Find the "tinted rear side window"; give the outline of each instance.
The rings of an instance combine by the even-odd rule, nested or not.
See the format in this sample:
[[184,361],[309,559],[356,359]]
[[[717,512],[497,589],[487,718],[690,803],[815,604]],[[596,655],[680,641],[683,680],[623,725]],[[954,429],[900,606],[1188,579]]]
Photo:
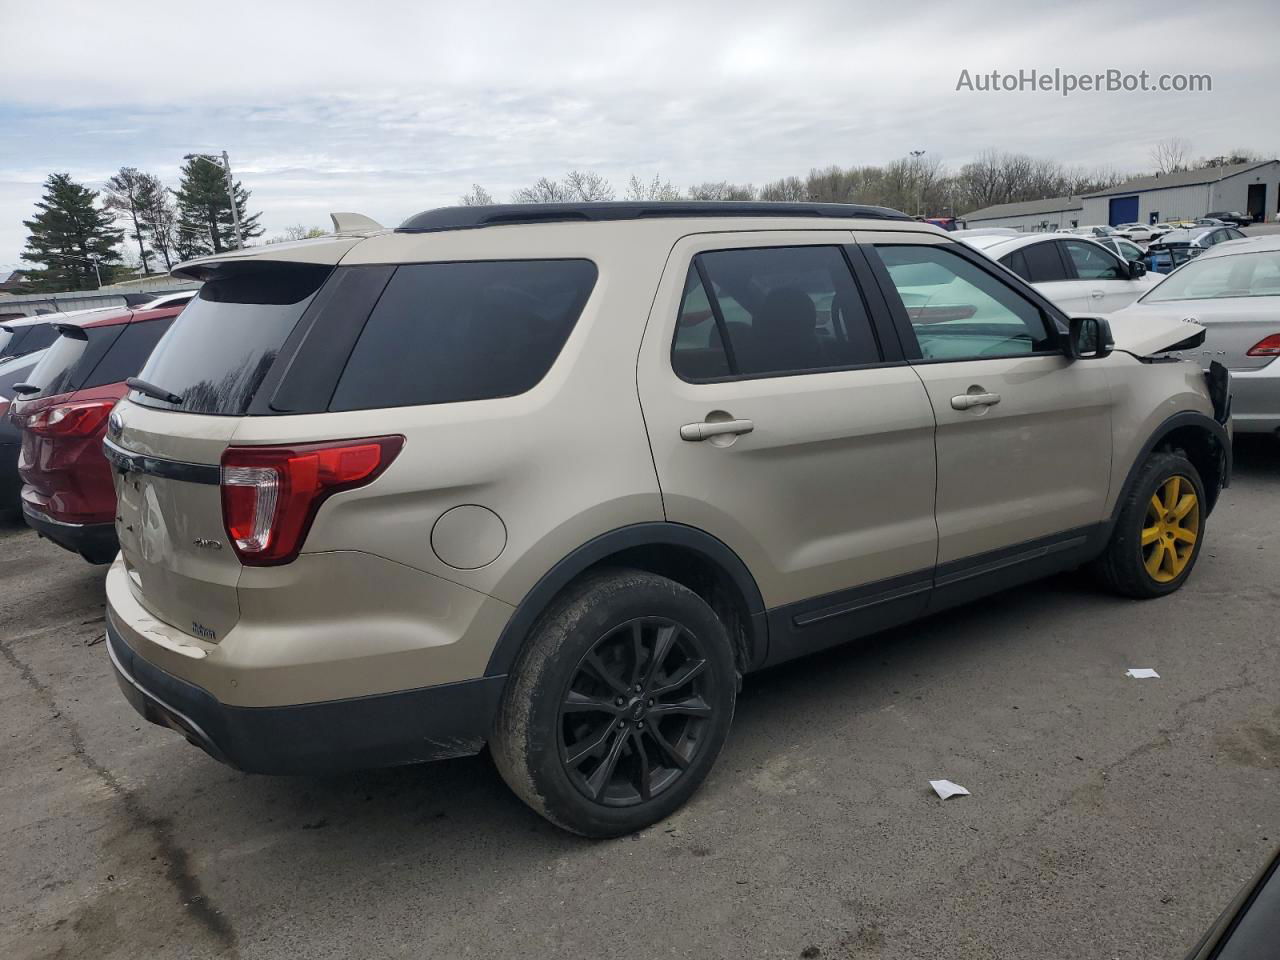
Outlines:
[[50,323],[40,323],[15,328],[12,336],[6,348],[5,355],[20,356],[41,350],[53,344],[58,337],[58,331]]
[[1042,242],[1029,245],[1021,250],[1027,271],[1023,276],[1031,282],[1039,283],[1061,281],[1070,279],[1059,253],[1058,246],[1055,242]]
[[[672,354],[673,370],[684,379],[696,381],[727,375],[745,377],[804,373],[880,362],[881,356],[863,299],[840,249],[833,246],[796,246],[717,251],[700,254],[691,265]],[[714,322],[705,319],[703,307],[708,307]]]
[[122,382],[139,374],[159,340],[172,324],[173,317],[128,324],[80,386],[85,387],[94,387]]
[[546,260],[416,264],[398,267],[370,316],[339,379],[330,407],[334,411],[445,403],[513,396],[533,388],[547,372],[566,341],[593,288],[597,274],[596,266],[588,260]]
[[282,346],[332,268],[327,266],[259,261],[236,265],[234,273],[206,280],[198,295],[186,306],[137,376],[183,398],[177,407],[134,391],[131,398],[134,402],[163,409],[214,415],[243,415]]
[[62,334],[48,349],[26,379],[30,383],[40,388],[39,393],[27,395],[26,399],[59,395],[77,390],[82,386],[86,375],[122,333],[123,325],[119,324],[73,331],[69,334]]

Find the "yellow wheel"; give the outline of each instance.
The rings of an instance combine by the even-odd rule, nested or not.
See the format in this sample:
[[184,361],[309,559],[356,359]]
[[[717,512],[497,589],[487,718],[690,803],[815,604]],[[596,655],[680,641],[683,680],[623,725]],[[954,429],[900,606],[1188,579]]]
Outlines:
[[1148,501],[1145,524],[1141,532],[1141,546],[1144,567],[1149,576],[1158,583],[1169,583],[1177,579],[1187,567],[1195,553],[1200,527],[1200,501],[1194,485],[1189,478],[1177,474],[1166,480]]
[[1108,544],[1093,566],[1105,586],[1121,595],[1143,599],[1163,596],[1180,588],[1192,571],[1203,541],[1208,502],[1198,470],[1186,456],[1177,451],[1160,451],[1150,455],[1122,499]]

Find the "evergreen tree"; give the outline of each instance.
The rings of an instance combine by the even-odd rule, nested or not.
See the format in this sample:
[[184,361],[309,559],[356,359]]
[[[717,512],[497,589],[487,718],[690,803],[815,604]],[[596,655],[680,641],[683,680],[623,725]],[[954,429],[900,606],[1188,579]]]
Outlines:
[[141,210],[141,196],[145,175],[136,168],[126,166],[106,181],[105,206],[121,215],[132,228],[131,238],[137,243],[143,274],[150,273],[149,257],[151,253],[145,241]]
[[177,244],[178,214],[169,191],[155,175],[143,173],[138,186],[139,221],[150,247],[164,261],[166,272],[173,267]]
[[75,183],[67,173],[54,173],[47,179],[43,199],[36,204],[37,214],[23,224],[31,231],[21,258],[42,267],[27,274],[38,290],[55,291],[93,290],[97,288],[98,281],[93,262],[98,261],[103,285],[113,280],[113,265],[120,262],[119,246],[124,232],[113,227],[114,218],[111,212],[96,205],[98,193]]
[[[236,248],[234,224],[227,191],[225,174],[221,165],[202,157],[193,157],[182,167],[180,185],[175,194],[178,211],[178,231],[177,252],[180,260]],[[258,224],[261,213],[247,213],[249,192],[236,180],[234,188],[241,224],[241,231],[246,242],[262,234],[264,229]]]

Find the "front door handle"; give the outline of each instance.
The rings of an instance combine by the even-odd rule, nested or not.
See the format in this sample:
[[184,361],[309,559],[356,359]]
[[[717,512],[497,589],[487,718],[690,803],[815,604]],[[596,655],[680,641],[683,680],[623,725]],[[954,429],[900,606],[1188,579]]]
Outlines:
[[1094,299],[1103,299],[1106,295],[1104,290],[1095,289],[1091,291],[1091,297]]
[[695,442],[718,436],[747,434],[754,430],[754,422],[746,418],[726,421],[707,421],[685,424],[680,427],[680,436],[682,440]]
[[1000,403],[1001,397],[998,393],[984,393],[962,394],[951,398],[951,404],[954,410],[964,410],[979,406],[990,406]]

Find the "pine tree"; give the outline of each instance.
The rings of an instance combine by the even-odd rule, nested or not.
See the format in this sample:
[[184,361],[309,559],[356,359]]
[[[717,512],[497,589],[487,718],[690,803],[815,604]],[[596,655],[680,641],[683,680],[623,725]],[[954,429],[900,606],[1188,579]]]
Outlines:
[[113,280],[112,266],[120,261],[119,246],[124,232],[113,227],[114,218],[111,212],[96,205],[98,193],[74,182],[66,172],[49,175],[42,200],[36,204],[37,214],[23,223],[31,232],[21,259],[43,266],[27,275],[39,290],[52,291],[96,290],[99,280],[92,261],[98,262],[103,285]]
[[137,243],[143,274],[150,274],[149,257],[151,253],[144,239],[144,228],[142,220],[141,192],[146,175],[136,168],[126,166],[105,182],[105,207],[121,215],[132,228],[131,238]]
[[[181,182],[175,194],[178,210],[178,232],[177,253],[181,260],[236,248],[234,224],[226,186],[226,178],[221,165],[198,156],[187,161],[181,171]],[[235,192],[243,236],[246,242],[264,232],[258,223],[261,213],[247,214],[249,192],[236,180]]]
[[166,271],[172,269],[177,245],[178,214],[169,191],[155,175],[143,173],[138,188],[139,222],[150,246],[164,262]]

